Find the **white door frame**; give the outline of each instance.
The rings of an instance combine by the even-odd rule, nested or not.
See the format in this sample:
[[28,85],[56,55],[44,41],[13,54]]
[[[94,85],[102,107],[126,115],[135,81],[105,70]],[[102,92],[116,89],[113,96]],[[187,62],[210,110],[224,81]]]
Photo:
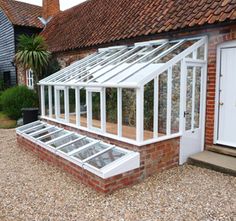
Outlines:
[[221,144],[218,139],[218,134],[219,118],[218,120],[219,114],[219,97],[220,83],[221,65],[221,49],[234,48],[236,48],[236,40],[231,41],[227,42],[221,44],[217,46],[217,50],[216,67],[216,81],[215,98],[215,104],[214,129],[214,136],[213,143],[216,144]]

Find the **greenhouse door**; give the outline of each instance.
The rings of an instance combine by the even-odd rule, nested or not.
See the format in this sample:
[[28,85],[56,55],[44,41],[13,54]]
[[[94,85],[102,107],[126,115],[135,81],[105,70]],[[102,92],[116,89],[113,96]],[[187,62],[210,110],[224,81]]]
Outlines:
[[66,105],[65,105],[67,102],[66,103],[67,95],[65,87],[61,87],[57,86],[56,88],[55,86],[55,112],[56,118],[57,120],[65,122],[66,120],[66,112],[65,114]]
[[204,120],[206,88],[205,84],[206,78],[205,69],[205,65],[187,64],[185,70],[186,70],[184,75],[183,84],[183,94],[182,92],[183,103],[182,101],[183,109],[182,128],[183,134],[180,143],[180,164],[185,163],[187,159],[190,155],[194,154],[203,150],[204,144]]

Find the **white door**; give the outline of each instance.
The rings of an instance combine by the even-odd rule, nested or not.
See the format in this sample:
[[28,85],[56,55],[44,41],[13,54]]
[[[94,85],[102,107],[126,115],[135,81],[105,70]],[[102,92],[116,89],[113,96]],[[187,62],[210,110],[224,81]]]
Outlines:
[[236,148],[236,46],[231,48],[221,48],[221,63],[219,83],[218,102],[218,120],[217,143],[219,144],[231,146]]
[[187,65],[185,74],[183,82],[184,82],[183,89],[184,87],[183,94],[183,101],[184,99],[183,106],[184,114],[182,130],[183,134],[180,140],[180,164],[185,163],[188,157],[203,150],[204,146],[204,114],[205,110],[204,106],[205,100],[205,80],[206,78],[204,72],[204,66],[198,65],[200,66],[194,65]]

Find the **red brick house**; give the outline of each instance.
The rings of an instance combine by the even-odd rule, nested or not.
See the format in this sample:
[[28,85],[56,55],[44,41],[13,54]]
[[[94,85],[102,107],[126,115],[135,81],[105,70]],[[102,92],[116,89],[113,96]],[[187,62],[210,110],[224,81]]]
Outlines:
[[[236,2],[227,0],[221,1],[158,1],[150,0],[146,1],[136,0],[91,0],[78,5],[55,16],[48,24],[42,33],[48,44],[50,50],[63,67],[70,66],[40,82],[42,97],[49,96],[42,99],[42,119],[52,125],[62,127],[69,131],[74,131],[85,136],[105,142],[140,154],[139,167],[134,166],[128,171],[123,171],[113,176],[98,175],[100,171],[94,174],[93,170],[85,162],[75,168],[67,164],[66,160],[75,163],[68,155],[63,156],[58,153],[60,159],[54,158],[54,162],[60,162],[66,170],[77,175],[85,183],[103,192],[109,192],[120,187],[137,182],[154,173],[174,166],[184,162],[189,155],[201,151],[206,147],[216,144],[236,147],[236,139],[233,132],[236,131],[235,88],[236,79],[234,74],[236,57]],[[140,76],[145,84],[138,82],[136,86],[137,90],[135,96],[130,92],[122,93],[118,91],[121,86],[123,91],[127,78],[134,76],[126,71],[127,76],[123,76],[112,83],[102,84],[108,80],[90,83],[94,78],[98,80],[99,76],[88,74],[89,70],[94,74],[101,70],[105,76],[108,71],[99,66],[97,71],[86,64],[92,59],[97,64],[101,64],[93,56],[99,56],[103,53],[107,53],[113,65],[117,65],[117,59],[124,59],[125,55],[140,47],[144,47],[142,52],[134,55],[146,58],[150,50],[160,50],[166,43],[170,45],[163,53],[156,55],[163,61],[154,63],[165,63],[164,67],[159,67],[158,77],[154,79],[154,93],[147,97],[151,97],[151,101],[145,97],[145,87],[151,87],[146,79],[152,80],[152,76],[145,76],[147,72],[140,72]],[[110,96],[105,93],[114,86],[117,90],[117,101],[106,104],[121,110],[117,115],[116,124],[107,123],[106,107],[102,106]],[[74,90],[76,102],[74,122],[70,117],[70,106],[69,102],[70,90]],[[148,104],[154,100],[154,110],[151,114],[151,119],[154,123],[145,124],[145,113],[151,107],[144,107],[146,98]],[[85,87],[87,110],[82,113],[86,115],[86,121],[81,121],[82,112],[80,96]],[[99,119],[93,119],[93,102],[97,92],[100,105]],[[80,81],[80,65],[86,69],[85,76],[92,77],[84,82]],[[173,117],[172,111],[176,104],[172,100],[183,104],[180,108],[177,115]],[[43,158],[52,158],[50,148],[46,151],[42,148]],[[131,122],[132,115],[133,95],[136,99],[134,115],[135,123]],[[20,143],[28,143],[27,138],[22,131],[30,128],[18,132],[25,138],[18,137]],[[164,57],[175,48],[177,52],[169,58]],[[176,127],[171,127],[173,118],[178,122]],[[172,86],[177,78],[180,82],[178,86]],[[161,80],[161,73],[166,73],[166,79]],[[147,131],[157,135],[153,135],[149,140]],[[118,54],[114,59],[112,54],[115,49]],[[128,106],[122,103],[124,99],[128,99]],[[125,61],[137,65],[127,57]],[[52,0],[53,4],[58,5],[58,0]],[[181,73],[179,77],[173,77],[177,72]],[[186,81],[180,79],[183,74]],[[119,133],[119,124],[123,131]],[[191,101],[185,100],[189,95]],[[155,107],[156,100],[160,106]],[[117,130],[109,129],[118,126]],[[38,123],[35,127],[43,127]],[[138,75],[133,81],[138,81]],[[105,121],[107,126],[102,127]],[[126,130],[127,136],[123,139]],[[74,139],[83,139],[78,136]],[[122,105],[128,109],[123,110]],[[95,130],[95,125],[100,130]],[[107,52],[104,48],[110,48]],[[159,95],[155,96],[155,90]],[[106,64],[107,68],[111,63]],[[119,86],[115,85],[119,81]]]

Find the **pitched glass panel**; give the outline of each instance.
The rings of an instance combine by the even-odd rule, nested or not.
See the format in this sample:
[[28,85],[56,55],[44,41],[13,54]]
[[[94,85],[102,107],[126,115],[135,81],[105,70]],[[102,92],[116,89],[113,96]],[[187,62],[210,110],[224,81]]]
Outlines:
[[38,131],[43,129],[47,127],[46,125],[40,125],[42,126],[38,126],[34,128],[30,129],[29,130],[24,133],[26,134],[30,134]]
[[92,142],[91,140],[87,139],[84,138],[84,139],[79,140],[72,144],[66,146],[62,148],[60,148],[60,152],[61,151],[65,153],[68,153],[74,150],[82,147]]
[[94,158],[93,158],[87,162],[89,164],[99,169],[100,169],[109,164],[117,160],[126,155],[126,152],[124,152],[120,150],[113,148],[102,154]]
[[17,128],[17,130],[22,131],[24,131],[33,127],[38,126],[42,124],[42,122],[36,122],[38,121],[35,122],[31,124],[25,125],[19,128]]
[[43,142],[47,142],[57,138],[64,135],[68,133],[69,132],[63,131],[58,131],[60,132],[50,135],[49,135],[45,137],[38,139]]
[[73,134],[72,135],[56,141],[50,144],[50,146],[54,147],[55,148],[59,147],[60,146],[70,142],[78,138],[79,137]]
[[82,150],[79,152],[78,152],[74,155],[72,155],[80,160],[83,160],[89,157],[90,157],[95,154],[99,152],[104,150],[104,149],[108,148],[108,145],[100,144],[102,143],[98,143],[94,145]]
[[34,138],[38,138],[42,136],[44,136],[57,130],[59,129],[56,128],[53,128],[49,129],[45,131],[43,131],[33,136]]

